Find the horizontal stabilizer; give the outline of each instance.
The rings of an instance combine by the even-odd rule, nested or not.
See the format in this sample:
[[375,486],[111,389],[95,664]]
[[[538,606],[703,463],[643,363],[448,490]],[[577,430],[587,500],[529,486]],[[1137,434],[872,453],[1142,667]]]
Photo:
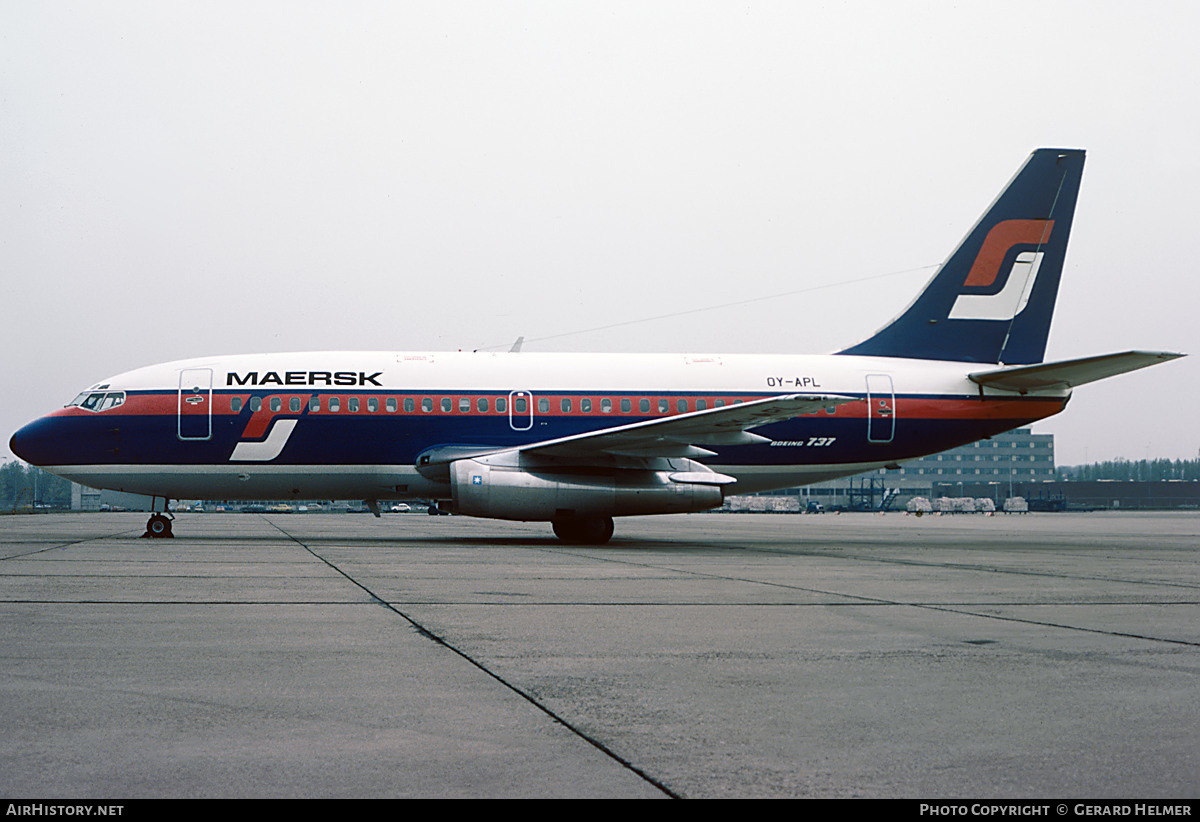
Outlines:
[[1119,353],[1034,365],[1017,366],[973,373],[968,376],[974,382],[987,387],[1024,393],[1037,390],[1067,389],[1102,379],[1175,359],[1186,355],[1170,352],[1130,351]]

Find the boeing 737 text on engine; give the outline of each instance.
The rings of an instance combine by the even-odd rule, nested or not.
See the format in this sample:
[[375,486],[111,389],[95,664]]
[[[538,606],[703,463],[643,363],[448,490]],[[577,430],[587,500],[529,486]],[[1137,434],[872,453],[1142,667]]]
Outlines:
[[[1044,355],[1084,165],[1083,150],[1036,150],[908,308],[871,338],[829,356],[329,352],[212,357],[151,366],[102,380],[68,405],[25,426],[11,438],[11,451],[32,464],[88,486],[153,495],[165,510],[170,499],[363,499],[377,512],[379,500],[432,499],[441,509],[472,516],[553,523],[554,532],[565,541],[597,543],[610,539],[616,516],[701,511],[720,506],[727,495],[786,488],[890,466],[1020,427],[1060,412],[1078,385],[1183,356],[1165,352],[1131,351],[1047,364]],[[169,513],[151,516],[148,534],[171,535]]]

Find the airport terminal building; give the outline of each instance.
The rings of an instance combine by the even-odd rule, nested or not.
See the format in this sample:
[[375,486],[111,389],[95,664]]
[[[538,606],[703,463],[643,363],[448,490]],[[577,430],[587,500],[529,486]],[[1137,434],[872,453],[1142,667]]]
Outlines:
[[786,493],[800,497],[800,507],[803,511],[810,501],[831,510],[837,508],[862,508],[876,511],[886,502],[888,510],[903,510],[908,501],[914,497],[967,496],[961,488],[968,485],[976,492],[982,484],[989,493],[974,493],[969,495],[990,497],[999,503],[1012,496],[1021,496],[1028,484],[1054,481],[1056,477],[1053,434],[1034,434],[1030,428],[1021,428],[957,448],[904,463],[898,469],[886,469],[793,489]]

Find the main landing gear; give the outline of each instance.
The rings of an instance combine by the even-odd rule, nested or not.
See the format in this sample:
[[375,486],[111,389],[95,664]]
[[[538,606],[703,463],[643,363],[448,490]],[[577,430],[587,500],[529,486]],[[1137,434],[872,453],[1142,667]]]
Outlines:
[[597,545],[607,543],[613,535],[614,529],[613,518],[605,516],[578,516],[571,515],[555,518],[552,522],[554,533],[562,541],[570,544]]
[[159,513],[151,516],[148,521],[146,527],[146,532],[141,536],[144,538],[173,538],[172,525],[173,518],[169,513],[165,514]]
[[151,511],[153,512],[148,521],[142,538],[173,538],[172,527],[173,516],[169,510],[169,499],[163,496],[162,512],[156,512],[159,507],[157,501],[160,497],[154,496],[151,501]]

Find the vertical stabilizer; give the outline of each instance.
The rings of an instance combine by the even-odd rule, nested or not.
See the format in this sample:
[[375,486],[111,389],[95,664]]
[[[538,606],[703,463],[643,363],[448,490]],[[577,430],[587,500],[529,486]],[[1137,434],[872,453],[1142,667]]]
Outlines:
[[1085,151],[1069,149],[1038,149],[1032,154],[907,310],[870,338],[839,353],[847,354],[1013,364],[1042,363],[1083,170]]

